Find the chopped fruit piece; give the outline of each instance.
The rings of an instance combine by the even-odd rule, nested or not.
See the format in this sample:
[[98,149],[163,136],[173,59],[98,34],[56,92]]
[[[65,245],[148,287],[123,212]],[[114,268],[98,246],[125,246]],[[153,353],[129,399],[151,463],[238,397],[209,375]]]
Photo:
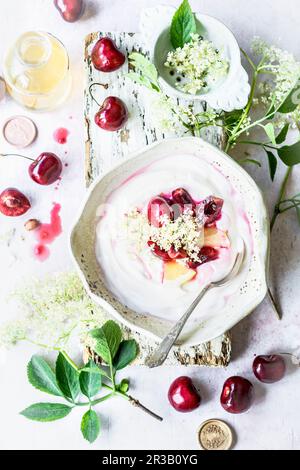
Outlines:
[[169,257],[172,259],[180,259],[187,258],[188,255],[187,254],[185,250],[181,249],[177,251],[176,251],[174,247],[171,247],[169,251],[168,252]]
[[157,197],[152,198],[149,203],[148,206],[148,210],[147,214],[148,216],[148,220],[150,224],[156,227],[162,227],[163,223],[162,224],[161,218],[165,216],[172,221],[173,217],[173,212],[167,201],[164,197],[160,196],[155,196]]
[[164,268],[164,279],[168,281],[180,280],[180,285],[184,284],[188,282],[194,278],[196,274],[196,271],[187,267],[184,265],[175,261],[170,261],[165,263]]
[[226,232],[219,230],[214,227],[205,227],[204,232],[204,245],[209,247],[218,248],[228,248],[230,245],[229,239]]
[[170,259],[171,259],[166,251],[161,249],[156,243],[150,240],[148,242],[148,246],[150,247],[154,255],[165,261],[170,261]]
[[205,219],[204,221],[206,225],[212,224],[213,223],[219,219],[221,215],[221,211],[223,206],[223,202],[225,202],[220,198],[219,198],[211,196],[204,201],[203,200],[204,206],[204,213]]
[[0,195],[0,212],[6,216],[13,217],[20,216],[26,213],[30,209],[31,205],[27,197],[16,188],[6,188]]

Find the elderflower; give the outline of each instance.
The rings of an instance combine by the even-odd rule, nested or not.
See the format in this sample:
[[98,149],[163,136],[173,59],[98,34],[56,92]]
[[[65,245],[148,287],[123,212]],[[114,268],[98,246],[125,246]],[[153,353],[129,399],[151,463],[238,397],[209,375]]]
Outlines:
[[191,94],[195,94],[200,91],[206,91],[211,88],[221,79],[227,74],[229,67],[228,61],[222,57],[220,51],[216,49],[212,42],[207,40],[196,34],[192,34],[190,42],[185,44],[182,48],[178,48],[174,51],[169,51],[165,65],[166,67],[175,70],[182,75],[183,79],[176,83],[176,87],[182,91]]
[[157,227],[150,225],[145,214],[134,210],[126,214],[126,227],[128,228],[127,235],[130,244],[132,244],[139,253],[148,247],[147,242],[152,241],[160,248],[165,251],[169,251],[172,247],[177,251],[182,249],[186,251],[187,257],[195,261],[199,261],[198,254],[200,249],[203,245],[204,234],[203,230],[203,226],[192,214],[188,212],[180,216],[174,221],[165,216],[161,218],[162,227]]
[[[260,101],[264,106],[269,106],[274,99],[275,104],[279,105],[300,78],[300,62],[298,62],[292,54],[273,45],[268,44],[260,38],[255,37],[252,43],[252,51],[254,55],[263,58],[262,67],[269,79],[262,81],[259,86],[260,94]],[[276,119],[276,124],[280,127],[288,120],[296,125],[300,123],[300,105],[294,112]]]
[[22,318],[0,325],[0,346],[8,348],[19,341],[24,340],[50,349],[65,348],[75,331],[82,339],[88,330],[103,323],[104,315],[104,310],[93,302],[87,294],[79,277],[74,273],[64,273],[54,277],[50,277],[45,280],[40,280],[13,295],[20,301],[25,314]]

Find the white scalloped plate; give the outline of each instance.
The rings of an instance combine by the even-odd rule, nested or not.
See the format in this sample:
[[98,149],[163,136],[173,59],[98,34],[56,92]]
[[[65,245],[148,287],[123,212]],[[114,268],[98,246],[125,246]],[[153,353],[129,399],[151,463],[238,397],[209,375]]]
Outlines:
[[[182,335],[178,340],[178,344],[193,346],[210,340],[223,334],[253,310],[264,298],[267,290],[266,281],[266,270],[268,266],[269,224],[266,210],[261,193],[252,178],[233,160],[227,155],[215,147],[199,138],[193,137],[170,139],[151,145],[136,153],[131,157],[94,182],[89,189],[70,237],[71,251],[80,275],[88,292],[94,301],[101,305],[107,312],[127,326],[152,338],[159,339],[164,335],[173,323],[150,315],[140,314],[130,309],[118,301],[108,289],[103,281],[103,276],[95,254],[95,240],[96,226],[98,221],[97,212],[98,207],[105,201],[107,196],[125,180],[147,164],[167,155],[190,154],[199,158],[199,166],[203,157],[210,163],[222,169],[222,173],[241,197],[250,226],[253,241],[252,252],[249,256],[246,271],[242,278],[242,283],[236,290],[221,310],[210,312],[203,317],[200,304],[187,324]],[[215,295],[219,295],[215,289]]]
[[227,111],[244,108],[247,102],[250,91],[250,86],[248,82],[248,76],[241,64],[240,50],[237,42],[233,34],[222,22],[211,16],[195,13],[196,18],[199,22],[200,33],[206,38],[212,41],[215,46],[220,50],[228,61],[230,65],[229,71],[225,79],[216,87],[207,93],[189,94],[179,91],[175,86],[176,80],[176,76],[171,77],[164,66],[167,53],[172,47],[169,38],[168,31],[175,8],[161,5],[156,7],[143,9],[141,14],[140,21],[140,28],[146,48],[150,51],[151,60],[155,63],[160,75],[159,80],[162,87],[169,96],[175,96],[191,100],[201,100],[206,102],[215,109],[221,109]]

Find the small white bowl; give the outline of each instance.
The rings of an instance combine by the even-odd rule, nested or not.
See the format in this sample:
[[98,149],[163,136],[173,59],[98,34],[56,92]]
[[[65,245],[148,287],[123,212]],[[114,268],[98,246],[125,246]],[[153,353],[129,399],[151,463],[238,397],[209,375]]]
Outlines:
[[228,111],[244,108],[247,102],[250,91],[250,86],[248,82],[248,76],[241,64],[240,50],[237,42],[231,31],[221,22],[215,18],[207,15],[196,13],[197,27],[197,32],[206,39],[210,40],[222,53],[229,63],[229,70],[226,76],[213,88],[207,92],[200,91],[196,94],[190,94],[180,91],[176,86],[176,74],[171,75],[169,69],[164,66],[169,51],[173,49],[170,40],[169,29],[175,8],[163,6],[144,9],[141,14],[140,23],[140,29],[142,33],[145,46],[150,52],[150,57],[157,69],[159,74],[159,81],[161,86],[167,95],[186,99],[187,100],[199,100],[207,102],[213,108]]
[[105,284],[101,270],[96,258],[95,247],[96,228],[99,218],[97,211],[100,205],[106,201],[107,196],[125,180],[149,163],[157,160],[167,155],[192,155],[198,157],[200,166],[203,159],[222,169],[222,174],[226,177],[242,199],[249,222],[253,241],[252,254],[248,253],[249,261],[244,269],[242,285],[233,294],[229,303],[219,310],[214,310],[204,316],[200,306],[196,309],[184,330],[183,334],[179,339],[178,344],[193,346],[210,340],[223,334],[253,310],[264,299],[266,292],[266,271],[268,263],[269,226],[267,214],[261,193],[255,183],[245,170],[227,155],[212,145],[195,136],[173,139],[169,139],[148,146],[114,168],[109,172],[95,181],[88,191],[84,202],[71,234],[71,251],[80,276],[91,298],[101,306],[117,320],[134,330],[144,334],[153,339],[158,340],[171,328],[175,321],[167,321],[154,316],[138,313],[119,302],[108,289]]

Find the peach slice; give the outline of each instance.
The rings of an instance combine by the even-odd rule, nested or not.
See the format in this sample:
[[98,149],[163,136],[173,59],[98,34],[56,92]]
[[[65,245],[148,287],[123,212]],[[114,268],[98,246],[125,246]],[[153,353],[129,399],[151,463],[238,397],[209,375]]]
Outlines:
[[194,278],[197,273],[196,271],[187,267],[183,264],[176,261],[170,261],[164,263],[164,280],[169,281],[175,281],[175,280],[179,281],[180,285],[182,285],[188,282]]
[[207,246],[215,248],[227,248],[230,246],[230,242],[226,231],[218,230],[218,229],[214,227],[206,227],[204,230],[204,246]]

